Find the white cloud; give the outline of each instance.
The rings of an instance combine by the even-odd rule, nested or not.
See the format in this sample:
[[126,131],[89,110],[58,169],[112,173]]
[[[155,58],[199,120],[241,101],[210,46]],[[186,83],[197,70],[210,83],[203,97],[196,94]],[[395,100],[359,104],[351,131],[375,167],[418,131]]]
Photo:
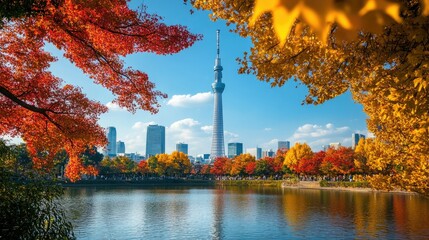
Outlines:
[[297,129],[293,135],[293,138],[296,140],[307,138],[322,138],[326,136],[348,132],[350,129],[348,126],[336,128],[333,124],[329,123],[324,126],[308,124],[301,126]]
[[267,149],[271,149],[275,151],[277,150],[278,146],[278,141],[280,140],[276,139],[273,139],[268,142],[262,144],[261,146],[264,150]]
[[240,136],[238,134],[227,131],[224,131],[224,136],[226,137],[237,138]]
[[171,99],[167,102],[167,105],[170,105],[174,107],[190,107],[191,105],[200,104],[208,102],[213,99],[213,93],[209,92],[206,92],[202,93],[198,93],[194,95],[187,94],[185,95],[173,95]]
[[292,145],[294,141],[295,142],[306,142],[312,147],[313,151],[320,150],[323,145],[327,145],[334,142],[340,142],[344,146],[349,146],[351,143],[351,135],[352,131],[348,126],[336,127],[333,123],[329,123],[325,125],[305,124],[297,128],[290,139]]
[[[224,131],[224,138],[226,139],[230,139],[226,142],[231,142],[236,141],[239,137],[239,135],[235,133],[227,131]],[[204,133],[209,134],[211,135],[213,132],[213,126],[211,125],[205,125],[207,126],[202,126],[201,129]]]
[[191,118],[185,118],[172,123],[166,130],[166,151],[170,152],[175,150],[175,143],[182,142],[188,144],[188,151],[190,155],[193,155],[205,153],[210,153],[211,135],[206,134],[202,127],[199,126],[201,125],[198,121]]
[[271,128],[267,128],[269,127],[265,128],[264,127],[264,131],[271,131],[273,129]]
[[147,126],[155,124],[156,123],[152,121],[150,122],[139,122],[141,121],[134,123],[134,126],[133,124],[132,129],[140,129],[147,128]]
[[208,134],[211,134],[213,131],[213,126],[211,125],[205,125],[207,126],[203,126],[202,125],[201,130]]
[[116,103],[110,102],[108,102],[108,103],[104,105],[111,111],[126,111],[126,109],[121,107]]
[[170,125],[170,129],[173,130],[180,130],[184,128],[191,127],[198,125],[199,125],[199,122],[191,118],[187,118],[175,122]]

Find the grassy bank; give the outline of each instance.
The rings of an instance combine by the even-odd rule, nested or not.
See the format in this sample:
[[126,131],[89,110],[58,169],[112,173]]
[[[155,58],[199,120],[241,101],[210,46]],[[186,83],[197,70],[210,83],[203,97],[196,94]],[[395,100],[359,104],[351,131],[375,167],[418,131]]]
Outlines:
[[337,181],[329,181],[324,180],[320,181],[320,187],[342,187],[349,188],[347,187],[354,188],[370,188],[369,183],[365,181],[359,182],[355,182]]
[[225,186],[264,186],[277,187],[281,187],[285,185],[293,185],[297,183],[297,180],[293,179],[289,180],[220,180],[216,181],[216,185]]
[[73,183],[71,182],[61,182],[61,185],[67,187],[81,187],[104,186],[115,186],[119,187],[126,186],[203,186],[201,187],[208,186],[215,186],[215,181],[210,180],[182,179],[162,179],[164,180],[156,179],[147,179],[149,180],[137,181],[115,180],[81,180]]
[[238,187],[255,186],[266,187],[285,188],[314,189],[350,191],[376,191],[371,189],[368,182],[344,182],[340,181],[334,182],[321,180],[320,182],[314,181],[298,181],[298,179],[276,180],[213,180],[191,179],[146,179],[144,180],[136,180],[132,181],[122,180],[81,180],[74,183],[68,182],[60,182],[61,185],[65,187],[155,187],[204,187],[227,186],[234,186]]
[[314,182],[298,181],[297,179],[277,180],[213,180],[191,179],[148,179],[144,180],[81,180],[73,183],[71,182],[59,182],[64,186],[70,187],[101,186],[259,186],[282,187],[311,188],[368,188],[369,186],[367,182],[334,182],[326,181]]

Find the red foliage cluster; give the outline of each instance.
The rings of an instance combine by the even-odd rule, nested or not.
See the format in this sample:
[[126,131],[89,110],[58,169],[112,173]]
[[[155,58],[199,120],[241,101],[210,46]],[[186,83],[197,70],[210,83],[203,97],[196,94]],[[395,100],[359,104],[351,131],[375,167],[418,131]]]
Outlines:
[[190,46],[202,36],[192,34],[183,26],[168,26],[160,22],[160,16],[148,14],[144,10],[136,11],[129,8],[125,0],[66,0],[62,1],[47,1],[34,11],[34,15],[13,19],[7,22],[0,29],[0,135],[8,135],[22,138],[27,144],[36,166],[47,169],[51,169],[53,156],[62,149],[66,150],[71,158],[65,173],[72,181],[78,179],[81,173],[95,172],[83,166],[78,156],[88,146],[103,146],[106,142],[103,129],[96,123],[100,115],[108,109],[98,102],[87,99],[80,88],[70,85],[64,85],[60,79],[52,75],[48,68],[55,58],[43,49],[47,41],[64,52],[64,56],[77,66],[96,83],[110,90],[116,98],[115,102],[133,112],[137,109],[141,109],[156,113],[159,106],[157,98],[167,96],[154,89],[154,85],[143,72],[124,67],[121,57],[138,52],[150,52],[158,54],[172,54]]

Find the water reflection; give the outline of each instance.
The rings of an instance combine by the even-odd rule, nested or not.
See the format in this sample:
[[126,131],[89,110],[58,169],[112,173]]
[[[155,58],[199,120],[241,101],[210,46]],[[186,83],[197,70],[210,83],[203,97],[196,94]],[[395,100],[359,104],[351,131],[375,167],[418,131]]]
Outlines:
[[223,238],[223,230],[222,232],[223,226],[224,205],[224,190],[222,189],[217,189],[213,191],[213,198],[214,198],[212,203],[213,209],[213,222],[211,231],[211,235],[212,239],[218,240]]
[[299,189],[256,188],[224,187],[225,188],[207,189],[183,188],[179,189],[138,188],[118,189],[76,188],[66,190],[64,197],[64,204],[69,209],[68,216],[72,219],[79,239],[187,239],[191,238],[202,239],[225,239],[298,238],[305,239],[310,238],[375,239],[379,238],[392,239],[429,239],[429,199],[417,195],[382,193],[349,192]]

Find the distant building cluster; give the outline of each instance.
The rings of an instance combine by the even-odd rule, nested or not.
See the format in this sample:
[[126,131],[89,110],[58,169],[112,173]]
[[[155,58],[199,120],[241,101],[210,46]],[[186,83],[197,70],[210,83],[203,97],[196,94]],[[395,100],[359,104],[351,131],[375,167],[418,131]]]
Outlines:
[[[108,141],[108,143],[105,150],[104,155],[111,157],[120,156],[127,156],[138,160],[142,158],[147,158],[151,156],[154,156],[158,154],[165,153],[165,127],[158,125],[150,125],[147,127],[146,152],[146,156],[141,156],[137,154],[131,153],[127,154],[125,151],[125,143],[121,141],[116,141],[116,127],[108,127],[106,130],[106,134]],[[186,153],[187,151],[187,144],[186,146]]]
[[[146,144],[146,154],[142,155],[135,153],[126,153],[125,148],[125,143],[122,141],[116,141],[116,131],[115,127],[110,127],[106,128],[106,135],[108,139],[108,143],[103,154],[110,157],[121,156],[126,156],[133,160],[138,161],[160,154],[165,153],[165,127],[160,125],[150,125],[147,127]],[[274,157],[277,152],[272,149],[264,150],[259,147],[243,149],[243,143],[237,142],[227,143],[227,155],[224,157],[233,158],[243,153],[247,153],[253,156],[257,159],[268,157]],[[211,154],[207,153],[199,154],[195,157],[189,156],[192,163],[203,164],[208,164],[212,162]],[[357,133],[352,133],[352,148],[355,149],[361,139],[365,139],[365,135]],[[188,155],[189,151],[189,145],[182,142],[176,143],[176,151],[181,152]],[[278,141],[278,146],[277,151],[281,151],[284,152],[290,149],[291,146],[290,141]],[[341,145],[342,146],[340,142],[334,142],[321,147],[325,151],[330,148],[338,149]]]

